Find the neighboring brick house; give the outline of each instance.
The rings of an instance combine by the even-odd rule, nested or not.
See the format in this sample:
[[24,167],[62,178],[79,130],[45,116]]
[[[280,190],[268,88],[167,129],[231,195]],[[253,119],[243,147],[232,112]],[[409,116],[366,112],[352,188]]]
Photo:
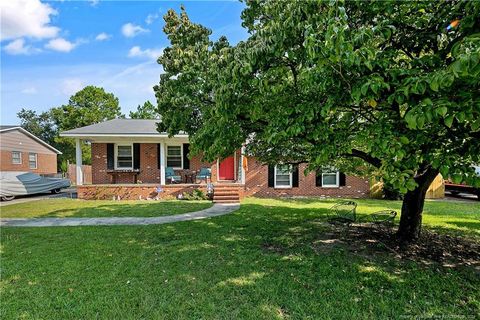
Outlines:
[[57,173],[57,155],[62,153],[61,152],[19,126],[0,126],[0,171],[13,171],[30,172],[48,175]]
[[[77,171],[81,171],[81,155],[80,148],[82,140],[89,141],[92,147],[92,185],[87,186],[77,182],[79,198],[98,198],[108,199],[112,197],[130,199],[175,196],[186,191],[198,188],[206,190],[207,184],[203,181],[194,181],[195,173],[206,167],[211,169],[211,178],[218,200],[233,200],[232,193],[237,197],[249,196],[270,197],[307,196],[332,197],[366,197],[369,193],[369,183],[367,179],[354,176],[347,176],[340,172],[312,172],[305,176],[303,163],[297,167],[283,166],[265,166],[254,158],[245,156],[239,149],[230,157],[210,163],[202,161],[201,156],[189,157],[189,144],[188,135],[180,134],[169,138],[167,134],[156,132],[156,120],[113,119],[109,121],[63,132],[61,136],[75,138],[77,147]],[[176,183],[170,183],[168,172],[178,175]]]

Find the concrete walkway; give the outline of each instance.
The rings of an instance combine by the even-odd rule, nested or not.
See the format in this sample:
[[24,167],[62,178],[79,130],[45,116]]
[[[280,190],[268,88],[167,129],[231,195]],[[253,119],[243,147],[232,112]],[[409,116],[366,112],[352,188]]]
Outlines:
[[115,217],[93,218],[6,218],[0,219],[0,226],[23,227],[46,227],[69,226],[86,226],[109,225],[152,225],[202,219],[224,215],[239,209],[240,205],[238,204],[214,204],[212,207],[199,211],[182,214],[168,216],[154,217]]

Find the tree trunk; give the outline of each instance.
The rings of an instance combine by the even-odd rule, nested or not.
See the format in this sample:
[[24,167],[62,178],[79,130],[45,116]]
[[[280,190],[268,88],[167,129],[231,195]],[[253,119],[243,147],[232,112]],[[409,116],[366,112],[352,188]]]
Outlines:
[[422,215],[426,193],[430,185],[438,174],[438,170],[432,169],[427,169],[423,174],[416,177],[415,180],[418,185],[415,189],[406,193],[404,197],[401,212],[400,225],[397,234],[402,242],[410,242],[419,238],[421,231]]

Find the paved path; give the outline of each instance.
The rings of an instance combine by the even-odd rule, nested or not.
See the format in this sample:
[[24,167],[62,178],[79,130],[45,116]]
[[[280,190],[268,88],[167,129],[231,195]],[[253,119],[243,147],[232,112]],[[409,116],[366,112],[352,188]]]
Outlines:
[[116,217],[94,218],[6,218],[0,219],[0,226],[25,227],[45,227],[68,226],[85,226],[108,225],[149,225],[170,223],[184,221],[203,219],[228,214],[240,208],[240,204],[214,204],[212,207],[199,211],[182,214],[168,216],[154,217]]

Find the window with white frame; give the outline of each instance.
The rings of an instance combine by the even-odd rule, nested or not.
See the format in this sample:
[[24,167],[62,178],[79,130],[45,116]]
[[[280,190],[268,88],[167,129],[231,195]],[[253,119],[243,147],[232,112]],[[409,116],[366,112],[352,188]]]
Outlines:
[[22,164],[22,153],[19,151],[12,151],[12,164]]
[[291,188],[292,186],[292,175],[291,166],[289,165],[278,165],[276,166],[275,167],[274,184],[275,188]]
[[323,172],[322,175],[322,186],[325,187],[339,187],[339,173],[338,171],[335,171],[331,172]]
[[167,160],[167,167],[170,167],[178,169],[182,169],[183,167],[182,146],[180,145],[170,145],[172,146],[167,146],[167,154],[166,152]]
[[37,169],[37,153],[29,153],[29,168],[32,169]]
[[119,169],[132,169],[133,167],[133,147],[130,143],[130,145],[116,145],[116,168]]

